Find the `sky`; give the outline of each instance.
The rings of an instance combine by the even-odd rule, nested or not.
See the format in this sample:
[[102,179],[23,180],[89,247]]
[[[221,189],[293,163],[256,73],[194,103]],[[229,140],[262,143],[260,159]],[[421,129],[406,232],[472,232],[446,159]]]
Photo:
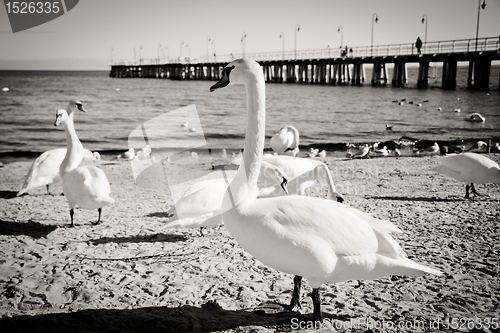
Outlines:
[[[280,34],[284,35],[284,51],[293,51],[296,43],[298,50],[337,48],[341,45],[341,35],[338,31],[340,24],[343,29],[343,42],[350,47],[367,46],[371,44],[372,20],[374,14],[378,15],[378,22],[373,24],[373,45],[413,43],[418,35],[424,39],[426,25],[421,22],[423,15],[427,15],[427,42],[475,38],[479,3],[475,0],[269,0],[208,0],[202,1],[184,0],[81,0],[72,10],[54,20],[22,32],[12,33],[5,5],[0,7],[0,70],[108,70],[111,58],[115,61],[131,61],[140,57],[144,59],[159,57],[185,57],[189,55],[193,58],[206,56],[214,53],[214,43],[216,55],[242,54],[242,35],[247,35],[244,41],[245,53],[280,52],[283,46]],[[485,0],[487,7],[480,11],[479,38],[500,36],[500,0]],[[300,27],[300,32],[295,33],[296,24]]]

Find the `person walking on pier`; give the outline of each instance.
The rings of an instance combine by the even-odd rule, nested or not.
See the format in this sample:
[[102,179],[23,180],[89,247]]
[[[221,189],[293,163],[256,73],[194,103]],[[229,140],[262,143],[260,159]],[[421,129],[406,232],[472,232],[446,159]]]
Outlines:
[[417,39],[415,45],[417,49],[418,54],[422,53],[421,52],[422,42],[420,38],[421,37],[417,37]]

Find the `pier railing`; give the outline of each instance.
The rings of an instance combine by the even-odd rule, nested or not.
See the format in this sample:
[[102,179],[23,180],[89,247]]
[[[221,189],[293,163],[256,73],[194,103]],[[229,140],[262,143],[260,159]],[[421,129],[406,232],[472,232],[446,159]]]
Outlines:
[[[238,58],[244,57],[258,61],[299,60],[306,59],[323,59],[353,57],[373,57],[407,55],[417,55],[419,53],[414,42],[405,44],[394,44],[367,46],[340,48],[331,48],[276,52],[254,53],[219,55],[206,56],[195,58],[185,58],[181,59],[177,58],[161,59],[163,58],[141,59],[138,61],[115,61],[110,65],[158,65],[170,63],[226,63]],[[500,37],[485,37],[487,38],[452,40],[431,42],[423,43],[420,52],[422,54],[463,53],[471,52],[500,51]]]

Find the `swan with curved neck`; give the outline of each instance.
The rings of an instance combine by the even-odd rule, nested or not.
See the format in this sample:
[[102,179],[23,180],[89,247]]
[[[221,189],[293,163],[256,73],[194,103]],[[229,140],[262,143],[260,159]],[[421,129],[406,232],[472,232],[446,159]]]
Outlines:
[[[48,150],[41,154],[33,163],[26,176],[24,184],[21,190],[16,194],[19,196],[31,190],[40,186],[46,185],[47,193],[50,194],[49,189],[49,185],[60,181],[59,172],[59,168],[66,154],[66,148],[58,148],[56,149]],[[70,100],[68,104],[67,111],[70,115],[75,111],[86,112],[81,102],[77,100]],[[85,159],[93,160],[92,152],[85,149]]]
[[[215,178],[201,181],[192,185],[183,195],[167,212],[171,216],[171,220],[163,227],[168,228],[200,228],[200,232],[203,237],[203,228],[211,227],[215,227],[223,224],[221,208],[223,198],[228,186],[232,179]],[[278,195],[287,193],[287,175],[279,168],[269,163],[263,162],[259,176],[259,196]]]
[[[265,134],[265,90],[263,73],[259,63],[245,59],[240,59],[232,62],[223,69],[221,80],[211,87],[211,91],[233,84],[244,84],[246,89],[248,113],[243,162],[224,196],[222,208],[224,222],[228,231],[243,248],[264,264],[283,272],[293,274],[299,279],[306,277],[313,289],[314,321],[322,321],[319,287],[323,284],[330,284],[347,280],[374,279],[388,275],[406,275],[417,276],[429,273],[439,275],[443,273],[419,264],[407,258],[405,253],[389,233],[401,231],[389,221],[378,220],[365,213],[332,200],[303,196],[289,196],[257,199],[257,179],[262,158]],[[300,305],[300,282],[295,284],[291,305]]]
[[431,169],[432,170],[446,176],[457,180],[466,183],[466,191],[465,198],[469,200],[469,189],[475,197],[479,195],[474,187],[474,183],[484,184],[487,183],[500,183],[500,168],[497,163],[483,155],[470,152],[459,154],[450,154],[439,159],[439,164]]
[[280,155],[287,155],[296,156],[299,151],[299,139],[300,141],[299,131],[295,127],[290,125],[286,125],[281,128],[279,132],[270,139],[270,143],[271,147],[274,151]]
[[101,222],[102,207],[113,203],[115,200],[109,197],[110,191],[110,186],[104,171],[97,167],[93,166],[79,166],[82,161],[84,154],[84,149],[75,131],[73,120],[73,113],[68,114],[65,109],[59,109],[56,113],[56,117],[55,126],[62,124],[65,130],[67,142],[67,151],[64,159],[59,168],[59,173],[62,180],[63,190],[64,194],[68,201],[70,209],[71,227],[74,227],[73,217],[74,215],[74,208],[77,206],[89,210],[98,209],[99,217],[96,224]]

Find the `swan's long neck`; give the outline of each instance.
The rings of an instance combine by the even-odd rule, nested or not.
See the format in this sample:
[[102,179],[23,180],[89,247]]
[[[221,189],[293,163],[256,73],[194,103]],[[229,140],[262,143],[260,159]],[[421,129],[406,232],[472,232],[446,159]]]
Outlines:
[[234,178],[230,186],[230,195],[232,198],[232,206],[237,205],[245,199],[254,198],[258,197],[258,189],[257,182],[261,166],[265,136],[265,84],[261,72],[250,78],[245,85],[247,97],[247,126],[243,156],[243,164]]
[[62,179],[66,173],[78,167],[83,159],[83,146],[80,141],[76,133],[74,126],[73,117],[72,112],[68,117],[67,121],[63,122],[63,125],[65,129],[67,144],[67,152],[63,161],[61,164],[59,172]]

